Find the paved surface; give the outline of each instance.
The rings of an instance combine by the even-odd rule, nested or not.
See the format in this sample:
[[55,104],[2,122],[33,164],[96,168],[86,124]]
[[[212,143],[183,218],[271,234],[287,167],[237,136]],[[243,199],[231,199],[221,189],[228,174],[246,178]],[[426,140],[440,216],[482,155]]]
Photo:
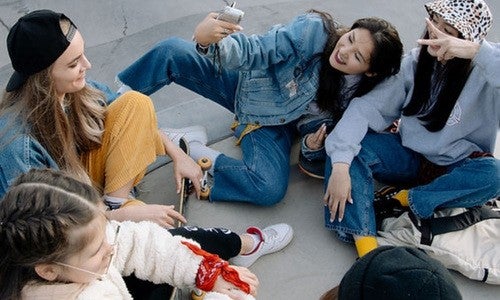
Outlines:
[[[293,159],[288,191],[284,201],[272,207],[264,208],[241,204],[202,202],[191,197],[187,209],[188,224],[204,226],[223,226],[240,232],[250,225],[264,227],[269,224],[287,222],[294,227],[295,237],[289,246],[279,253],[261,258],[251,268],[261,279],[259,299],[317,299],[323,292],[337,284],[356,258],[355,247],[340,242],[323,227],[322,182],[308,177],[299,172]],[[196,24],[205,17],[207,12],[218,10],[224,6],[224,2],[217,0],[202,1],[196,0],[172,1],[158,0],[136,1],[132,0],[86,1],[41,0],[20,1],[0,0],[0,86],[4,87],[12,71],[4,42],[9,29],[19,17],[29,11],[42,8],[48,8],[66,13],[76,23],[85,38],[88,57],[94,68],[88,73],[91,78],[113,85],[115,74],[130,63],[158,41],[166,37],[177,36],[189,39]],[[415,40],[423,33],[425,12],[422,0],[334,1],[315,0],[303,1],[240,0],[237,6],[246,12],[242,25],[247,33],[262,33],[272,24],[286,22],[295,16],[311,8],[329,11],[342,24],[350,24],[357,18],[375,15],[389,19],[398,29],[407,50],[415,46]],[[218,106],[180,87],[172,85],[154,94],[153,98],[158,114],[160,126],[180,127],[196,123],[204,125],[208,128],[210,142],[216,148],[235,157],[240,156],[240,150],[235,145],[228,128],[233,116]],[[170,203],[177,201],[171,176],[171,164],[162,165],[158,162],[154,166],[162,166],[149,173],[141,186],[141,197],[149,202]],[[465,299],[499,299],[500,286],[487,285],[469,280],[459,274],[453,274]],[[488,38],[493,41],[500,41],[500,4],[498,0],[488,0],[495,18],[494,27]],[[297,157],[297,147],[293,152],[293,157]]]

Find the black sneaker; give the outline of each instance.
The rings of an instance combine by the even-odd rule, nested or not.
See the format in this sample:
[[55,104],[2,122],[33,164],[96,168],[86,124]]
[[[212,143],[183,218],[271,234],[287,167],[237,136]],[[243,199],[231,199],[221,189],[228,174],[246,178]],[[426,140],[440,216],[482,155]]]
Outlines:
[[302,152],[300,153],[299,154],[299,169],[305,174],[312,177],[320,179],[325,179],[325,161],[323,160],[309,160],[303,156]]

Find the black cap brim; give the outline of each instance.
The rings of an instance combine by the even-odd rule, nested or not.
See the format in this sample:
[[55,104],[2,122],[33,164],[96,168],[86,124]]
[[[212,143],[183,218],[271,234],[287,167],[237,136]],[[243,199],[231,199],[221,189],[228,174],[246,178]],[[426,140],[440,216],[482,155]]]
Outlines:
[[10,79],[6,87],[6,91],[9,92],[11,92],[17,90],[22,87],[22,86],[26,81],[28,77],[16,71],[15,70],[13,74],[12,74]]

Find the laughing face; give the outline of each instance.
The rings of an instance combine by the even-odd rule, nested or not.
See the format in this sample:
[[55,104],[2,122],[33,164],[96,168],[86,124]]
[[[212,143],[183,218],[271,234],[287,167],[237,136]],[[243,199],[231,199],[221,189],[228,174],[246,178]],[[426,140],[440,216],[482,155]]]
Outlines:
[[356,28],[341,36],[329,58],[330,65],[335,69],[349,75],[353,75],[367,73],[370,68],[370,62],[374,47],[374,43],[369,30],[362,28]]

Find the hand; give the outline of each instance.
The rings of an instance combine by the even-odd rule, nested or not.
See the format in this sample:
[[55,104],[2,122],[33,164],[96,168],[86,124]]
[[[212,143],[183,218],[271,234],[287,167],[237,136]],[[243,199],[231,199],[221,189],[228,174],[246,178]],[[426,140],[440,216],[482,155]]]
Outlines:
[[177,193],[180,193],[181,187],[181,182],[182,178],[186,178],[190,179],[195,189],[196,194],[198,198],[201,192],[201,181],[203,177],[203,173],[200,166],[190,157],[182,151],[176,155],[172,157],[174,165],[174,176],[176,184],[176,189]]
[[426,20],[427,26],[429,32],[429,36],[435,38],[427,39],[420,39],[416,41],[421,45],[427,45],[431,47],[438,48],[436,52],[438,62],[439,61],[444,61],[452,59],[456,57],[466,59],[473,59],[479,50],[480,44],[470,41],[454,37],[441,31],[435,27],[432,21],[427,18]]
[[[212,291],[225,294],[229,296],[234,299],[240,299],[241,295],[240,290],[233,284],[227,281],[221,276],[217,278]],[[230,267],[237,271],[240,279],[250,285],[250,295],[256,296],[259,283],[257,276],[248,269],[244,267],[237,266],[231,265]]]
[[122,222],[123,221],[132,221],[136,222],[145,221],[151,221],[156,223],[165,228],[174,228],[176,221],[186,223],[187,221],[180,213],[175,210],[173,205],[165,206],[167,205],[148,204],[144,205],[132,205],[106,212],[108,216],[108,218]]
[[344,163],[335,163],[332,167],[332,173],[329,179],[327,189],[323,199],[325,206],[328,206],[330,213],[330,220],[332,223],[338,213],[338,221],[341,222],[343,218],[345,209],[346,202],[353,203],[351,196],[351,181],[349,173],[349,165]]
[[164,145],[166,153],[171,157],[174,164],[174,176],[176,184],[176,191],[179,195],[181,188],[181,184],[182,178],[186,178],[190,179],[195,189],[198,199],[201,192],[201,181],[203,177],[203,173],[200,166],[182,150],[170,140],[166,134],[160,130],[158,132],[161,139]]
[[216,43],[230,34],[234,32],[241,31],[243,28],[239,25],[219,20],[217,20],[219,13],[210,13],[204,20],[199,23],[195,29],[193,38],[195,41],[203,46],[207,46],[213,43]]
[[305,142],[307,147],[312,150],[317,150],[323,147],[327,135],[326,130],[326,125],[324,122],[320,127],[315,133],[311,134],[307,134],[305,138]]

